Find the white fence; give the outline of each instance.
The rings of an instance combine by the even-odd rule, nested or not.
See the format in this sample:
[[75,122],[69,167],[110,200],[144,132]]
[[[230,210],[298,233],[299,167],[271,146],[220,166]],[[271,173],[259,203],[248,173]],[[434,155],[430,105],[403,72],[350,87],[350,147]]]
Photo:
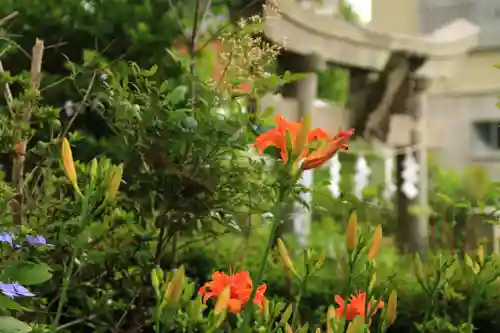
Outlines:
[[[402,175],[403,183],[400,189],[403,194],[410,199],[415,199],[419,193],[419,165],[412,152],[413,151],[407,151],[404,158]],[[363,200],[363,192],[369,185],[372,174],[372,170],[368,162],[363,153],[357,153],[355,166],[353,194],[359,199]],[[294,231],[298,241],[302,246],[306,246],[311,227],[311,214],[304,205],[297,202],[294,217]],[[397,190],[394,177],[395,163],[393,151],[384,151],[384,190],[383,195],[386,200],[390,200],[393,197]],[[342,165],[338,153],[330,161],[327,166],[329,170],[330,183],[328,187],[331,193],[334,198],[339,198],[342,194],[340,186]],[[313,170],[308,170],[304,172],[300,182],[306,188],[312,189],[313,183]],[[312,203],[312,191],[301,193],[301,199],[310,206]]]

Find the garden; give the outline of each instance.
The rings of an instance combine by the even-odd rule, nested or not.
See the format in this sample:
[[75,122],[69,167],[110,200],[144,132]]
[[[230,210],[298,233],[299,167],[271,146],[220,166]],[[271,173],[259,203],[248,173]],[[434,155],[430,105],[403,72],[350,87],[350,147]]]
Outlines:
[[[343,128],[334,136],[312,126],[308,115],[299,122],[287,121],[278,110],[259,108],[259,97],[307,76],[280,71],[277,59],[282,49],[263,38],[262,15],[243,15],[251,5],[234,0],[192,1],[163,0],[47,1],[4,0],[0,9],[0,207],[0,333],[166,332],[376,333],[473,333],[500,332],[500,260],[485,241],[467,248],[467,225],[472,216],[486,207],[498,207],[499,187],[478,167],[459,173],[443,168],[431,157],[429,250],[425,256],[400,251],[395,244],[395,204],[385,201],[379,183],[367,188],[364,201],[348,194],[339,198],[330,195],[324,167],[334,156],[341,156],[344,172],[351,174],[358,139],[351,128]],[[287,213],[306,191],[311,193],[311,230],[305,246],[287,226]],[[319,97],[338,103],[346,103],[347,75],[342,68],[329,68],[319,73]],[[312,170],[315,175],[311,190],[300,183],[302,173]],[[352,21],[357,18],[344,3],[343,14]],[[344,182],[340,185],[346,194],[353,185]],[[276,11],[270,4],[265,13]]]

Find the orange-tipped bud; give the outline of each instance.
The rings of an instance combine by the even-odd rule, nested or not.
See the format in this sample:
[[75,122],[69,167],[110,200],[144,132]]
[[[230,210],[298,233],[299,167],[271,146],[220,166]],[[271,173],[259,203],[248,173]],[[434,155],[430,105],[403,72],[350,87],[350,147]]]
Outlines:
[[285,323],[285,333],[293,333],[293,331],[289,324],[287,323]]
[[230,296],[230,286],[226,286],[222,292],[220,294],[217,299],[217,301],[214,308],[214,312],[216,313],[220,313],[227,308],[229,302]]
[[69,142],[65,137],[62,142],[61,149],[61,153],[64,171],[68,179],[75,189],[75,190],[78,189],[77,180],[77,176],[75,168],[75,166],[71,149]]
[[269,300],[268,299],[264,299],[262,306],[264,318],[267,321],[265,322],[269,321],[270,317],[269,302]]
[[349,220],[346,235],[346,247],[348,251],[352,251],[356,248],[357,238],[357,216],[356,212],[353,212],[350,217]]
[[393,290],[390,295],[389,298],[386,313],[386,322],[388,326],[392,325],[394,322],[396,318],[397,312],[397,291]]
[[372,239],[371,246],[368,253],[368,260],[374,260],[379,251],[381,246],[382,236],[382,229],[381,225],[377,225],[377,226],[374,231]]

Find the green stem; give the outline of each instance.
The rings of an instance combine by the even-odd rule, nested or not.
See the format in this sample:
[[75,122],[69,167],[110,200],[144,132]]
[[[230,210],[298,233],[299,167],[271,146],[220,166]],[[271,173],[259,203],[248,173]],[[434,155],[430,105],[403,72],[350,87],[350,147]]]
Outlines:
[[304,293],[307,287],[307,285],[308,279],[310,275],[309,271],[307,271],[301,284],[301,286],[298,295],[297,294],[295,309],[292,316],[291,327],[295,327],[295,323],[301,300]]
[[426,326],[424,325],[428,322],[431,315],[434,311],[435,303],[435,294],[434,290],[431,294],[430,299],[430,303],[428,307],[426,309],[424,317],[422,329],[421,333],[424,333],[426,330]]
[[[364,325],[363,332],[366,332],[368,327],[369,322],[371,318],[371,313],[368,313],[368,309],[369,307],[370,301],[372,294],[369,288],[371,280],[371,279],[373,275],[372,275],[368,277],[367,283],[365,288],[366,296],[364,307],[365,318],[364,319]],[[372,309],[371,309],[369,310],[374,310]]]
[[[344,306],[343,317],[341,318],[345,319],[344,327],[344,331],[346,331],[348,326],[347,317],[346,319],[347,313],[347,309],[350,297],[350,285],[352,281],[352,276],[354,269],[354,265],[357,257],[357,253],[355,252],[349,252],[348,271],[347,281],[346,286],[344,293]],[[356,249],[353,250],[356,251]]]
[[62,309],[66,301],[67,295],[67,293],[73,272],[75,258],[72,256],[70,256],[70,262],[67,270],[65,273],[65,277],[63,283],[62,289],[61,290],[61,294],[58,301],[58,305],[57,309],[56,316],[52,324],[52,329],[50,330],[54,333],[57,331],[57,330],[62,313]]
[[254,286],[248,302],[250,305],[245,308],[243,315],[243,321],[245,324],[243,332],[250,332],[251,326],[248,324],[250,320],[252,308],[251,304],[252,304],[256,294],[258,286],[262,283],[264,273],[267,263],[270,252],[273,245],[276,232],[281,222],[283,213],[283,209],[282,204],[288,192],[288,188],[282,185],[280,189],[279,195],[276,207],[277,208],[275,212],[273,224],[272,223],[270,234],[259,265],[258,272],[256,277]]
[[[472,328],[473,322],[474,312],[475,311],[477,295],[481,295],[482,294],[482,290],[481,286],[478,286],[478,277],[476,276],[475,275],[474,280],[473,289],[477,289],[478,290],[473,290],[473,294],[472,294],[468,309],[467,320],[468,327]],[[471,328],[471,332],[472,332],[472,330]]]
[[[70,262],[68,268],[65,272],[64,276],[63,285],[61,289],[61,293],[58,302],[57,310],[56,315],[52,323],[51,328],[51,333],[56,333],[62,313],[62,310],[67,298],[67,293],[74,271],[74,266],[76,258],[79,250],[74,248],[70,256]],[[87,195],[83,197],[81,211],[81,226],[85,226],[88,217],[89,211],[89,199]],[[78,191],[78,193],[82,193]]]
[[155,328],[155,332],[159,333],[161,332],[160,327],[160,316],[158,313],[156,317]]

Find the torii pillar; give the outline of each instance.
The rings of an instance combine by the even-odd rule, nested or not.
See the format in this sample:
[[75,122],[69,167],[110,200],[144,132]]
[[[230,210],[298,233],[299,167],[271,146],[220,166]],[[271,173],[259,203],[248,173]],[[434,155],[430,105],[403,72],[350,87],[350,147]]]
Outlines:
[[[284,98],[290,98],[297,101],[297,107],[293,119],[288,119],[294,121],[299,121],[308,113],[312,111],[315,102],[317,98],[318,86],[318,80],[316,72],[322,68],[324,64],[318,56],[312,55],[301,55],[291,52],[285,51],[277,57],[281,72],[288,71],[292,73],[302,73],[308,75],[301,79],[285,85],[282,89],[281,93]],[[283,233],[294,232],[294,215],[296,211],[295,203],[290,202],[286,208],[285,217],[283,222],[278,228],[276,237],[280,237]]]

